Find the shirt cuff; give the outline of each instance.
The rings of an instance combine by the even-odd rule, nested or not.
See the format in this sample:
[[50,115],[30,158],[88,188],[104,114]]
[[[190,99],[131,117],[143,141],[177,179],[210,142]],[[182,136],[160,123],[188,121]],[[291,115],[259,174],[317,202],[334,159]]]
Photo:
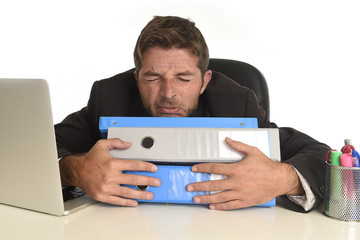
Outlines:
[[315,203],[316,198],[311,190],[309,183],[306,180],[295,167],[291,165],[296,172],[299,178],[305,193],[301,195],[287,195],[288,198],[293,202],[298,205],[303,207],[305,211],[307,211],[313,208]]

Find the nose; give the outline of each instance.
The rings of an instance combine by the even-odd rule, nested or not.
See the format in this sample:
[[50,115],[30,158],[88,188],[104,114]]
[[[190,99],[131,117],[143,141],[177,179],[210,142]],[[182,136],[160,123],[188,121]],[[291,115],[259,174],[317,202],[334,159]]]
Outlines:
[[163,97],[170,100],[176,96],[176,92],[174,82],[172,79],[168,78],[164,78],[161,83],[161,90],[160,90],[162,97]]

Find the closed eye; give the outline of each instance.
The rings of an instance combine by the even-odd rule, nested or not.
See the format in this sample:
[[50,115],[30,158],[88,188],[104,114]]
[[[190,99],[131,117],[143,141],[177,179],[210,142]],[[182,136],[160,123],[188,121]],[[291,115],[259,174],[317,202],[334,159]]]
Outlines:
[[176,74],[176,78],[183,82],[190,82],[193,77],[194,74],[189,71],[184,71],[186,72],[180,72]]
[[145,79],[145,81],[150,82],[152,82],[157,80],[159,79]]
[[161,75],[153,72],[145,72],[144,75],[144,81],[149,82],[154,82],[161,79]]
[[178,77],[179,80],[185,82],[190,82],[190,80],[189,79],[181,78],[183,77]]

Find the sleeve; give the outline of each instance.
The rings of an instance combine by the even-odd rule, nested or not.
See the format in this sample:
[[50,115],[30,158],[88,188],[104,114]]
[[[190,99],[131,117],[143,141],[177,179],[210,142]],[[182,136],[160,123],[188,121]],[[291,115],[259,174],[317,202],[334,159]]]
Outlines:
[[[315,202],[313,208],[306,211],[309,211],[318,206],[322,201],[324,197],[325,173],[325,159],[326,153],[331,149],[326,145],[319,142],[303,133],[291,128],[280,128],[280,140],[282,161],[291,164],[306,180],[310,186],[310,188],[315,197]],[[292,208],[294,210],[304,211],[304,209]],[[285,200],[289,200],[287,196]]]
[[[307,212],[317,207],[322,201],[324,197],[325,173],[325,158],[326,154],[330,149],[330,147],[295,129],[284,127],[280,127],[279,130],[280,137],[281,159],[282,162],[290,164],[302,175],[309,185],[311,190],[315,197],[315,202],[312,208],[307,210],[292,201],[286,196],[281,196],[285,207],[292,210],[300,212]],[[259,105],[255,94],[251,91],[249,91],[246,105],[247,105],[246,116],[254,116],[258,118],[259,127],[266,128],[277,128],[276,124],[270,122],[266,113]]]
[[311,210],[314,206],[316,198],[311,190],[310,186],[304,177],[292,166],[298,175],[299,178],[301,183],[304,190],[304,194],[300,195],[287,195],[288,198],[292,201],[298,205],[303,207],[305,211],[307,211]]
[[58,158],[60,158],[68,155],[81,154],[88,152],[92,147],[101,137],[98,128],[98,82],[95,82],[92,88],[89,100],[88,105],[79,111],[71,114],[68,116],[61,122],[55,125],[55,130],[58,154]]

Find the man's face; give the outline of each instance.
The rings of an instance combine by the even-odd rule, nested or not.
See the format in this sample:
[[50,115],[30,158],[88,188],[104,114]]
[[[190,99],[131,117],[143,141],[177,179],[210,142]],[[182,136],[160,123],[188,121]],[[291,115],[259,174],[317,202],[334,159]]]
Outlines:
[[180,49],[176,48],[166,49],[155,47],[145,51],[142,58],[142,67],[139,72],[135,72],[135,76],[142,101],[145,108],[152,116],[159,117],[185,117],[190,115],[197,107],[199,95],[203,93],[211,78],[211,71],[207,71],[202,79],[201,71],[197,66],[198,58],[186,49]]

